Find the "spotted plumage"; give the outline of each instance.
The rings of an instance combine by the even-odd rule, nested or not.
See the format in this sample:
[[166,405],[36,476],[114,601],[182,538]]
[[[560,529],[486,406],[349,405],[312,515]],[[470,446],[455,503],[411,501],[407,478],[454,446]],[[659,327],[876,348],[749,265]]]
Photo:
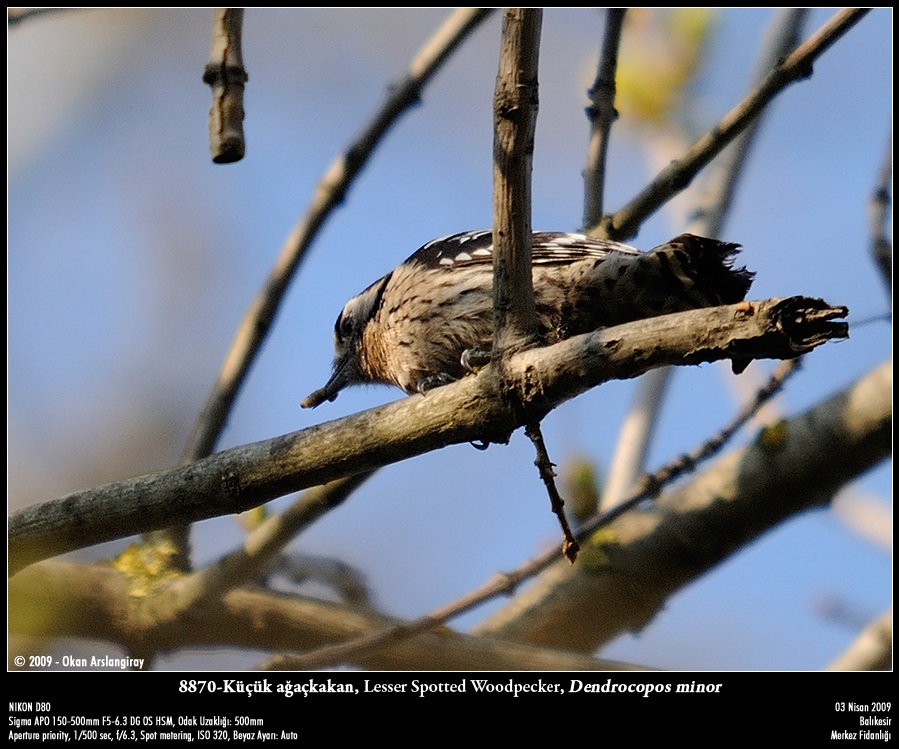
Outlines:
[[[492,259],[492,232],[474,231],[436,239],[424,245],[399,266],[348,302],[334,324],[335,357],[332,376],[324,387],[309,396],[302,405],[310,408],[335,397],[345,386],[361,383],[395,384],[409,394],[457,379],[465,374],[464,352],[490,350],[493,332]],[[647,252],[616,242],[570,233],[534,232],[532,246],[533,281],[538,330],[546,345],[599,328],[657,315],[742,301],[749,288],[753,274],[730,266],[739,246],[685,233]]]

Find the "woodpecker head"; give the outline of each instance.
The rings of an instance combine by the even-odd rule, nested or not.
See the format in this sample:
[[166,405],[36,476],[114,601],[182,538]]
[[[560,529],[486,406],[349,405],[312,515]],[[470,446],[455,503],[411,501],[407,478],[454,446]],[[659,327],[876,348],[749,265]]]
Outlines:
[[348,301],[335,322],[334,333],[334,342],[335,354],[330,378],[324,386],[310,394],[300,405],[304,408],[314,408],[325,401],[334,401],[342,389],[353,384],[373,381],[367,362],[368,357],[363,349],[363,333],[366,327],[374,318],[380,306],[383,293],[391,274],[388,274]]

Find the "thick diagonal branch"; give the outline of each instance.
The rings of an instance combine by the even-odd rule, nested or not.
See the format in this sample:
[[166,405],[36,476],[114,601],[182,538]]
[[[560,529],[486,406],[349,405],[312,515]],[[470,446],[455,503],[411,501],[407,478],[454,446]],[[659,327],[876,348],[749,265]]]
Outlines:
[[514,405],[496,389],[496,380],[488,370],[434,391],[280,437],[223,451],[193,463],[73,494],[17,512],[9,521],[9,574],[35,561],[101,542],[152,530],[247,510],[284,494],[395,462],[452,444],[481,440],[504,441],[517,428],[604,381],[634,377],[660,365],[699,363],[731,358],[791,358],[848,333],[848,325],[833,320],[846,315],[846,309],[802,296],[696,310],[638,321],[565,340],[552,346],[523,351],[510,358],[506,366],[522,385],[521,402]]

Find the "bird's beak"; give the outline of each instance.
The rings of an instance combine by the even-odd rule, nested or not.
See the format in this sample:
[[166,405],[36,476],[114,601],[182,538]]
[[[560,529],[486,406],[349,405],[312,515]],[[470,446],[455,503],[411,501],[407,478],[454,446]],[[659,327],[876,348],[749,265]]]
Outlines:
[[301,403],[301,408],[314,408],[326,401],[333,401],[344,387],[350,384],[352,371],[349,356],[345,356],[339,361],[335,362],[331,376],[325,385],[308,396]]

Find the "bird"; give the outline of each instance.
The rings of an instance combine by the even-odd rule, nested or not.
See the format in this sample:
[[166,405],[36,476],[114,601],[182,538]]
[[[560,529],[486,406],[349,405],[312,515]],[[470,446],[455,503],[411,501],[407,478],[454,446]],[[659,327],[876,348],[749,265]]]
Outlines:
[[[472,361],[488,360],[493,334],[493,236],[489,229],[454,234],[428,242],[390,272],[348,301],[334,323],[334,358],[330,379],[301,403],[304,408],[313,408],[326,401],[333,401],[342,389],[355,384],[385,384],[397,386],[408,394],[421,393],[456,380],[473,370]],[[594,330],[659,315],[744,301],[755,274],[732,263],[741,245],[684,233],[646,252],[619,242],[576,233],[539,231],[532,234],[532,273],[538,335],[545,345]]]

